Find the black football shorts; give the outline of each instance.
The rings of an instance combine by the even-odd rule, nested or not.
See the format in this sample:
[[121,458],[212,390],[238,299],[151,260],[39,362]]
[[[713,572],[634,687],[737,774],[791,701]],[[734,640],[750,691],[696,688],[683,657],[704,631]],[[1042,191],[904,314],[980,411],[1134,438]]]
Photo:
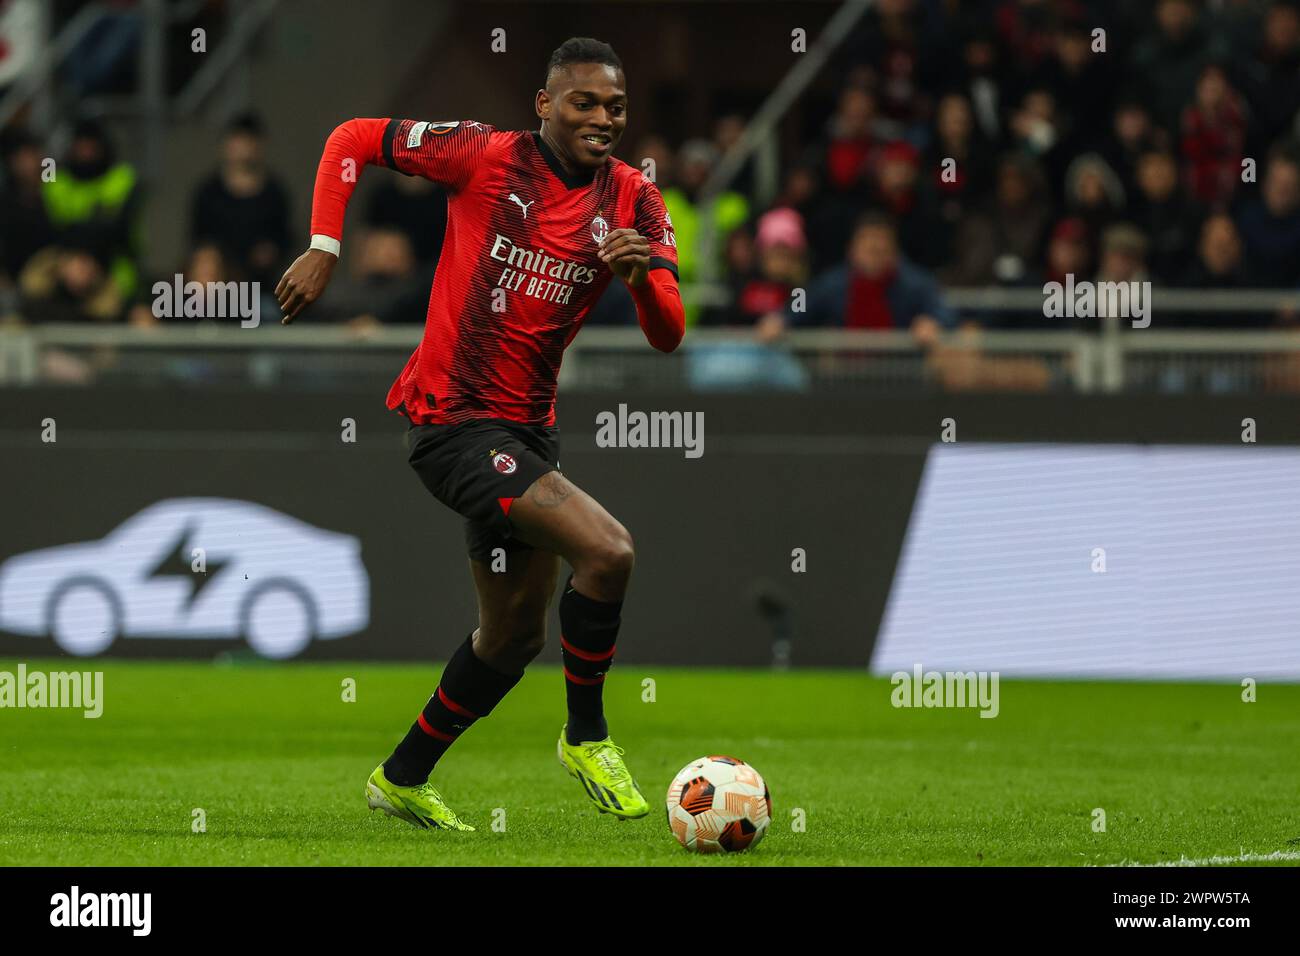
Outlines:
[[547,472],[560,470],[557,462],[559,427],[530,425],[499,418],[485,418],[457,424],[410,424],[406,436],[410,464],[435,498],[464,517],[467,548],[470,558],[490,564],[493,550],[499,547],[508,552],[526,550],[531,547],[514,537],[507,511],[512,499],[522,496],[530,485]]

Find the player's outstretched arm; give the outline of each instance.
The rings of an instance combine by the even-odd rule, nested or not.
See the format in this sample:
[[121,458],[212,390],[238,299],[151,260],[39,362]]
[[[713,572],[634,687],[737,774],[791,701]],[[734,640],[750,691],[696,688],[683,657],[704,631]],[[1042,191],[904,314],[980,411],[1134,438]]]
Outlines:
[[346,207],[355,188],[361,171],[367,164],[383,164],[383,137],[390,120],[355,118],[338,125],[327,139],[318,168],[313,193],[311,228],[311,247],[294,261],[278,283],[275,292],[283,313],[282,324],[291,323],[303,309],[320,297],[331,278],[340,251]]

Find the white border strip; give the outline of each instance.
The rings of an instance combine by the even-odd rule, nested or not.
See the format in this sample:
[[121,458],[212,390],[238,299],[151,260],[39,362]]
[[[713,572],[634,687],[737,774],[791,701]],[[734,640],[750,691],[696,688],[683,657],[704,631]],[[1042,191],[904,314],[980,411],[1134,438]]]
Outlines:
[[1275,851],[1265,854],[1243,851],[1235,856],[1216,856],[1194,859],[1188,859],[1185,855],[1176,861],[1164,861],[1149,863],[1126,861],[1108,866],[1129,867],[1196,867],[1234,864],[1239,863],[1292,861],[1300,861],[1300,851]]

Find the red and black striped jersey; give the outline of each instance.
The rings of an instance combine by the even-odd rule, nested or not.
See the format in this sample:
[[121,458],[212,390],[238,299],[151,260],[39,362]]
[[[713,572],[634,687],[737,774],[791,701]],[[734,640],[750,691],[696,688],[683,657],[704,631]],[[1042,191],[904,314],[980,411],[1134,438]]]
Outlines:
[[446,233],[430,297],[422,341],[388,394],[387,404],[417,423],[455,423],[477,418],[498,417],[531,424],[555,424],[554,400],[563,353],[614,275],[597,256],[597,243],[611,230],[630,226],[651,243],[651,266],[677,273],[676,239],[659,189],[636,169],[612,157],[593,173],[568,174],[536,131],[503,131],[474,121],[436,122],[390,119],[382,133],[382,164],[405,174],[423,176],[442,185],[449,193]]

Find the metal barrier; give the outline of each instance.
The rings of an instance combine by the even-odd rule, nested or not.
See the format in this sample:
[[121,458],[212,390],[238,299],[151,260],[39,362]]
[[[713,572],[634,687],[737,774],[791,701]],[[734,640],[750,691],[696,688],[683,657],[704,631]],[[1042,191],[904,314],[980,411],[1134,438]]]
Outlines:
[[[834,329],[794,329],[772,344],[760,344],[750,329],[694,328],[681,348],[669,355],[652,350],[637,327],[591,327],[583,330],[566,353],[560,376],[561,389],[687,388],[696,390],[781,389],[792,391],[1096,391],[1151,390],[1171,392],[1300,391],[1300,332],[1171,331],[1156,329],[1120,331],[1113,327],[1099,332],[1023,332],[959,328],[924,349],[908,333]],[[0,384],[75,383],[286,386],[325,390],[344,386],[386,388],[420,338],[419,326],[390,327],[360,335],[346,327],[267,324],[248,329],[206,321],[145,328],[49,324],[0,328]]]

